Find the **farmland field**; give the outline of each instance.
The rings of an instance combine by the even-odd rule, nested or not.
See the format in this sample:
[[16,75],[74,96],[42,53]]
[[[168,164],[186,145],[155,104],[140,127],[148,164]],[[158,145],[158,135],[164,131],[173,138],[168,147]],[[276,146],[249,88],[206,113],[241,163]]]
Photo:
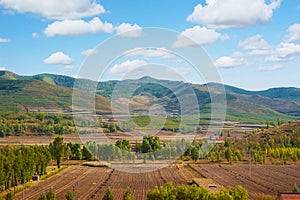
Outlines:
[[[103,167],[72,166],[58,175],[51,178],[45,181],[42,181],[36,186],[31,187],[30,189],[25,191],[25,199],[38,199],[40,193],[48,191],[50,187],[53,187],[56,193],[57,199],[64,199],[64,198],[68,191],[72,191],[75,186],[75,195],[76,199],[102,199],[106,191],[107,187],[110,187],[116,199],[121,199],[125,191],[127,186],[130,187],[136,199],[146,199],[146,192],[157,186],[161,186],[170,181],[176,185],[187,184],[176,172],[175,168],[165,168],[157,171],[139,174],[138,173],[134,174],[122,172]],[[21,200],[21,193],[19,193],[16,198]]]
[[243,164],[237,165],[215,164],[191,164],[191,167],[198,171],[204,176],[212,179],[221,185],[225,187],[230,186],[235,186],[240,185],[247,189],[249,194],[249,198],[252,199],[256,197],[260,194],[268,194],[273,196],[277,195],[278,191],[291,191],[295,183],[300,186],[300,165],[255,165]]
[[[25,191],[25,199],[37,199],[42,192],[46,192],[50,187],[54,188],[58,199],[63,199],[68,191],[72,191],[74,186],[76,199],[102,199],[108,187],[110,187],[115,199],[121,199],[128,185],[136,198],[140,200],[146,199],[146,193],[155,187],[164,185],[168,182],[172,182],[175,185],[189,184],[195,178],[200,180],[199,184],[206,179],[219,186],[227,187],[241,185],[249,191],[249,198],[253,199],[260,194],[268,194],[273,196],[277,195],[278,191],[290,191],[295,183],[300,184],[300,165],[254,165],[242,164],[238,165],[216,164],[194,164],[187,165],[171,166],[153,172],[141,173],[131,173],[121,172],[110,168],[100,167],[73,166],[53,177],[36,185]],[[21,193],[17,195],[17,199],[21,199]]]

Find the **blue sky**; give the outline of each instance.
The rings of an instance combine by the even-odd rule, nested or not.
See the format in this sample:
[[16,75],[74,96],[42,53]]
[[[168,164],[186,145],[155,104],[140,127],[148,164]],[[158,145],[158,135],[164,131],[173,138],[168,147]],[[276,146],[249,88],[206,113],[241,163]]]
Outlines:
[[[67,0],[63,1],[53,0],[49,1],[29,0],[0,0],[0,69],[5,69],[23,75],[29,75],[41,73],[52,73],[76,76],[82,64],[88,55],[96,53],[95,46],[116,34],[121,34],[125,37],[136,38],[141,37],[144,27],[159,27],[178,31],[179,35],[174,44],[177,48],[184,48],[198,45],[203,48],[214,64],[225,84],[231,85],[253,90],[266,89],[272,87],[292,86],[300,87],[300,2],[292,0],[275,0],[271,1],[257,0],[219,0],[193,1],[171,0],[157,1],[135,0],[94,1],[86,0]],[[162,58],[166,49],[155,49],[150,51],[140,51],[139,56],[129,56],[116,62],[110,72],[112,78],[117,79],[127,70],[135,69],[139,65],[146,65],[150,59]],[[202,82],[193,76],[193,71],[179,69],[190,82]],[[196,44],[190,44],[183,37],[191,38]],[[162,59],[157,64],[167,64]],[[125,33],[132,30],[129,35]]]

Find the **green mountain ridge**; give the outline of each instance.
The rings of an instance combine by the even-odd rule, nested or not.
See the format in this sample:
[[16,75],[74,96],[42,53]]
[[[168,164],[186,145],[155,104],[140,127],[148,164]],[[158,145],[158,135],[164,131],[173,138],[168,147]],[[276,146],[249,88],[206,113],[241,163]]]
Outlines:
[[[50,112],[68,112],[72,111],[72,98],[73,90],[72,88],[64,87],[51,83],[47,80],[48,81],[36,79],[35,76],[19,76],[9,72],[6,73],[0,72],[0,114],[7,114],[19,112],[41,111]],[[96,112],[111,113],[110,101],[100,95],[96,95]],[[86,96],[89,94],[85,91],[77,90],[81,96]],[[82,103],[88,103],[87,101]]]
[[[72,91],[73,87],[88,92],[96,92],[97,98],[101,99],[97,105],[103,108],[98,109],[99,112],[108,112],[110,109],[110,101],[115,102],[121,102],[128,98],[131,112],[143,113],[147,112],[150,107],[158,104],[163,106],[169,115],[180,114],[181,110],[180,104],[188,108],[185,114],[192,114],[195,109],[199,106],[201,115],[206,118],[210,118],[210,109],[212,105],[211,96],[215,98],[220,98],[225,95],[227,100],[227,120],[246,122],[258,122],[262,123],[268,120],[274,120],[278,118],[290,120],[291,119],[300,119],[300,89],[291,87],[287,88],[273,88],[262,91],[250,91],[228,85],[224,85],[217,83],[209,83],[200,85],[177,81],[155,79],[151,77],[143,77],[139,79],[133,79],[118,81],[114,80],[96,83],[98,82],[85,79],[77,79],[67,76],[51,74],[40,74],[32,76],[22,76],[6,71],[0,71],[0,100],[3,102],[0,110],[7,111],[24,111],[28,107],[45,107],[70,111],[71,107]],[[194,105],[191,99],[195,95],[198,101],[198,105]],[[226,90],[225,94],[221,91],[222,87]]]

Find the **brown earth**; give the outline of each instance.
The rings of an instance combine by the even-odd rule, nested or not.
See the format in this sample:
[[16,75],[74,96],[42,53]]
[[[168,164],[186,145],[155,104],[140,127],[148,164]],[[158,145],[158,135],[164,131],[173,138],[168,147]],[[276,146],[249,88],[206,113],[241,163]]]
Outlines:
[[[115,199],[121,199],[127,187],[129,187],[133,193],[136,199],[140,199],[141,200],[146,199],[146,193],[155,187],[164,185],[170,181],[176,185],[187,184],[176,172],[176,169],[169,167],[152,172],[142,173],[127,173],[104,167],[72,166],[59,174],[44,181],[40,181],[38,185],[32,187],[25,191],[25,199],[32,200],[38,199],[40,194],[48,191],[51,186],[55,190],[57,199],[65,199],[66,192],[75,190],[75,198],[80,200],[85,199],[102,199],[108,187],[111,187]],[[23,194],[19,193],[16,199],[21,199]]]
[[[156,171],[144,173],[127,173],[104,167],[71,166],[67,169],[56,176],[52,177],[45,181],[41,181],[38,185],[32,187],[25,191],[25,199],[33,200],[38,198],[40,193],[48,191],[50,187],[54,188],[58,199],[64,199],[66,192],[75,190],[75,195],[76,199],[102,199],[108,187],[110,187],[115,199],[121,199],[127,187],[131,189],[136,199],[142,200],[146,198],[146,193],[155,187],[164,185],[168,182],[172,182],[175,185],[189,184],[193,181],[200,185],[215,184],[218,188],[241,185],[248,190],[250,200],[261,194],[266,194],[276,196],[279,191],[291,191],[295,183],[300,186],[300,165],[257,165],[241,164],[237,165],[217,164],[197,164],[191,163],[190,166],[184,165],[174,165]],[[21,199],[21,194],[18,194],[17,199]]]
[[215,181],[219,184],[225,187],[231,186],[235,187],[238,185],[244,186],[243,187],[248,190],[249,198],[253,199],[261,194],[266,194],[276,196],[279,191],[292,191],[294,184],[300,185],[300,165],[257,165],[243,164],[237,165],[215,164],[191,164],[192,169],[193,168],[203,175],[204,177],[209,178]]

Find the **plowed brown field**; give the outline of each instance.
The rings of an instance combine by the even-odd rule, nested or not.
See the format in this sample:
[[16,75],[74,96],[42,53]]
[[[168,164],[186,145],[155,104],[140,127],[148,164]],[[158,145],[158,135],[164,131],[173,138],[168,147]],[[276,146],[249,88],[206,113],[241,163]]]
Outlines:
[[191,164],[191,168],[192,167],[199,172],[204,176],[212,179],[224,187],[241,185],[248,190],[249,196],[251,200],[256,197],[260,194],[266,194],[276,196],[279,191],[291,191],[295,183],[300,186],[300,165],[244,165],[246,164],[238,165],[214,164]]
[[[142,200],[146,199],[146,193],[155,187],[164,185],[168,182],[172,182],[175,186],[189,183],[195,178],[204,177],[208,178],[225,187],[241,185],[248,190],[250,199],[253,199],[260,194],[267,194],[276,196],[279,191],[291,191],[295,183],[300,186],[300,165],[252,165],[242,164],[238,165],[216,164],[190,164],[191,168],[184,165],[175,167],[173,166],[164,168],[153,172],[141,173],[127,173],[108,168],[80,166],[72,166],[59,174],[45,181],[41,181],[38,185],[32,187],[25,191],[25,199],[34,200],[38,198],[40,193],[48,191],[50,187],[54,188],[58,200],[64,199],[68,191],[75,189],[75,199],[102,199],[108,187],[112,190],[115,199],[121,199],[127,187],[129,187],[135,196],[135,199]],[[18,194],[17,199],[21,199],[21,194]]]

